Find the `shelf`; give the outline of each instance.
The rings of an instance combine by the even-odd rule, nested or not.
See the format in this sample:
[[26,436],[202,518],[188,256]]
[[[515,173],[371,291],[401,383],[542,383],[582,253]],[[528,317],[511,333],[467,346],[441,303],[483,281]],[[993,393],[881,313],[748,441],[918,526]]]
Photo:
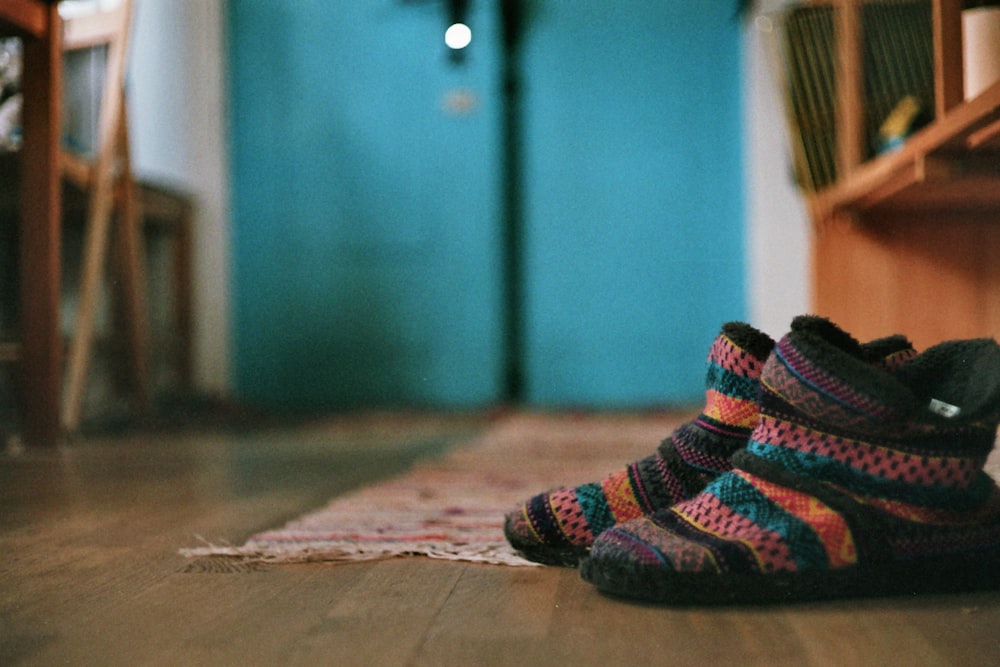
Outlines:
[[911,136],[898,151],[875,158],[856,167],[850,174],[833,185],[814,194],[809,201],[814,221],[822,223],[840,214],[860,215],[891,211],[895,213],[932,215],[945,212],[949,214],[1000,212],[1000,81],[973,99],[957,105],[941,118]]
[[807,198],[818,233],[811,237],[813,311],[837,322],[862,340],[902,331],[919,349],[954,338],[996,337],[1000,331],[1000,270],[996,259],[1000,254],[1000,83],[996,83],[971,100],[964,100],[961,11],[963,0],[931,0],[934,59],[934,121],[909,137],[897,151],[862,161],[866,110],[862,66],[857,55],[863,44],[859,26],[863,0],[833,0],[837,15],[836,86],[840,103],[836,119],[838,180]]
[[47,32],[49,19],[46,4],[53,4],[52,0],[47,2],[35,0],[19,0],[15,2],[5,2],[0,8],[0,25],[3,29],[5,35],[9,32],[19,35],[28,35],[34,37],[44,36]]

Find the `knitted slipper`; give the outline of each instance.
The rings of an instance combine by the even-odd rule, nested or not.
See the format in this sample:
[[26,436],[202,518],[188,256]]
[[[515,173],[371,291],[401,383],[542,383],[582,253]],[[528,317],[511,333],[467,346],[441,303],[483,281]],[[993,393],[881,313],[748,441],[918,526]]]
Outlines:
[[[505,534],[511,545],[531,560],[548,564],[575,566],[601,532],[615,524],[668,507],[699,492],[708,482],[731,467],[729,460],[734,452],[744,447],[758,417],[757,403],[758,379],[764,362],[774,346],[774,340],[745,323],[731,322],[724,325],[708,352],[705,408],[695,419],[683,425],[662,442],[656,453],[633,463],[601,480],[572,488],[566,487],[536,495],[505,517]],[[896,367],[916,352],[903,336],[890,336],[864,345],[864,358],[887,367]]]
[[713,481],[701,493],[666,510],[610,528],[599,537],[581,568],[582,577],[607,593],[660,602],[682,603],[759,602],[982,589],[1000,586],[1000,490],[982,470],[1000,424],[1000,345],[989,339],[943,342],[906,362],[892,373],[857,359],[858,343],[826,321],[805,317],[795,319],[790,333],[780,340],[761,375],[760,418],[746,449],[733,456],[734,469]]

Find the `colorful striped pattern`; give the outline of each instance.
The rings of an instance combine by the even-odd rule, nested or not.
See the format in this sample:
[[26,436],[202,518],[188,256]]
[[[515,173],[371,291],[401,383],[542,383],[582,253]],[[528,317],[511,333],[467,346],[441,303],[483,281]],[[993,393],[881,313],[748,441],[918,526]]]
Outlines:
[[682,426],[663,442],[656,453],[609,475],[602,480],[572,488],[563,488],[534,496],[506,518],[505,532],[510,543],[529,557],[545,562],[562,561],[565,550],[585,550],[602,531],[618,523],[634,519],[671,505],[700,491],[711,479],[729,468],[731,454],[744,446],[757,420],[758,379],[774,341],[746,324],[733,322],[725,325],[711,346],[707,360],[705,408],[695,419]]
[[[924,363],[912,354],[895,354],[889,363],[861,364],[845,359],[845,334],[819,318],[797,318],[791,333],[778,342],[761,375],[760,416],[745,451],[734,458],[735,469],[716,478],[699,494],[668,509],[612,527],[594,542],[585,573],[593,581],[629,581],[640,598],[643,581],[664,581],[662,572],[728,575],[841,570],[875,559],[880,566],[887,556],[898,560],[975,553],[1000,561],[1000,491],[983,470],[1000,417],[946,420],[916,411],[905,402],[915,394],[897,377],[903,376],[923,390],[939,381],[949,388],[962,384],[943,375],[948,356],[935,349],[933,363]],[[1000,347],[955,345],[955,369],[978,369],[969,359],[978,349],[993,365],[1000,364]],[[986,382],[986,414],[1000,415],[1000,388]],[[855,346],[855,359],[866,361],[863,346]],[[989,413],[991,399],[997,406]]]
[[898,419],[900,415],[894,411],[892,406],[879,403],[875,398],[866,395],[842,379],[824,372],[823,368],[799,350],[785,337],[778,344],[772,357],[769,361],[769,374],[768,379],[772,387],[790,390],[789,398],[797,398],[802,391],[804,395],[813,396],[820,401],[818,407],[842,409],[868,419]]
[[855,473],[862,479],[892,480],[910,484],[931,485],[953,488],[967,488],[976,480],[985,461],[985,455],[957,455],[952,438],[939,443],[923,441],[921,451],[908,450],[881,443],[870,443],[859,439],[830,434],[778,417],[763,415],[749,447],[756,454],[764,458],[783,459],[794,457],[803,462],[798,465],[805,467],[826,466],[843,470],[845,474]]
[[[832,509],[807,494],[774,484],[743,471],[735,471],[730,475],[722,476],[698,496],[675,507],[673,511],[694,529],[717,539],[734,541],[746,546],[744,566],[767,572],[799,569],[809,567],[843,566],[855,562],[853,539],[843,519]],[[797,544],[797,549],[791,549],[790,544]]]

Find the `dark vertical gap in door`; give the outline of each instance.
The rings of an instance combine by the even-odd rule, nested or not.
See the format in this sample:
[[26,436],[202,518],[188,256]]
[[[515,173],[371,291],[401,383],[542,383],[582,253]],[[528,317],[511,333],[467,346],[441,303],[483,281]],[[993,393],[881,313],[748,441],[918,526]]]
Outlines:
[[525,296],[524,249],[522,110],[521,48],[525,24],[525,0],[498,0],[501,26],[501,129],[502,227],[504,334],[504,356],[503,399],[511,403],[521,403],[525,398],[524,300]]

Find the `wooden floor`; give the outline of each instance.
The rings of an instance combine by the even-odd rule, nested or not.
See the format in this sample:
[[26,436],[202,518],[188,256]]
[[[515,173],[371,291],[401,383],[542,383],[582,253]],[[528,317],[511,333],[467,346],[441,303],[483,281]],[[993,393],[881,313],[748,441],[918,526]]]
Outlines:
[[226,568],[180,557],[177,549],[199,545],[199,539],[240,543],[251,533],[277,525],[359,484],[401,471],[418,457],[431,455],[486,426],[487,417],[366,416],[237,432],[225,430],[80,440],[55,451],[39,452],[10,447],[0,460],[0,665],[733,665],[1000,665],[1000,593],[814,604],[767,608],[671,609],[627,603],[599,595],[572,570],[471,565],[412,558],[351,565],[308,565]]

